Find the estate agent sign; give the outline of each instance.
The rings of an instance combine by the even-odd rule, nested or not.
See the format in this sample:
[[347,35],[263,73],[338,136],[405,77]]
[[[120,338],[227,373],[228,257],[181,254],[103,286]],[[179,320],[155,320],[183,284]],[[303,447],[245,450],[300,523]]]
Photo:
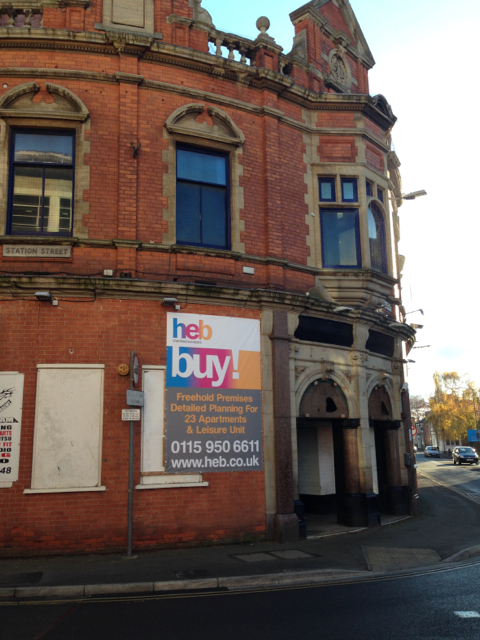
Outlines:
[[260,346],[260,324],[258,320],[205,315],[168,313],[167,318],[167,380],[166,403],[166,473],[222,472],[262,470],[263,466],[262,445]]

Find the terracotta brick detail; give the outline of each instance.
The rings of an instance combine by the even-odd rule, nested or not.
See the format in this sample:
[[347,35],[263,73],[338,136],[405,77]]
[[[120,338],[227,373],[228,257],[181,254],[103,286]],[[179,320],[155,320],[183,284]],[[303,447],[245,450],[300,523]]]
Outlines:
[[366,146],[366,160],[368,165],[374,169],[382,173],[384,172],[384,155],[381,150],[380,150],[371,144],[367,143]]
[[357,157],[358,151],[354,140],[352,139],[330,136],[321,136],[320,139],[319,152],[320,160],[323,162],[355,162]]
[[317,126],[321,127],[330,128],[356,128],[356,124],[354,118],[354,113],[319,112],[318,115]]

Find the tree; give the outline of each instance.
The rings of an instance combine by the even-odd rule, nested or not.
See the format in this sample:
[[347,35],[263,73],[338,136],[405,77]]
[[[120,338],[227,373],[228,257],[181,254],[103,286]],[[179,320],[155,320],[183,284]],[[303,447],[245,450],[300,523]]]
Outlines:
[[429,401],[420,395],[414,395],[410,397],[410,407],[412,419],[414,423],[419,421],[423,419],[430,409]]
[[477,428],[475,410],[479,408],[479,391],[471,381],[454,371],[442,373],[437,372],[433,375],[435,386],[434,395],[429,399],[430,413],[428,418],[432,425],[436,435],[443,440],[449,439],[453,441],[467,441],[467,430]]

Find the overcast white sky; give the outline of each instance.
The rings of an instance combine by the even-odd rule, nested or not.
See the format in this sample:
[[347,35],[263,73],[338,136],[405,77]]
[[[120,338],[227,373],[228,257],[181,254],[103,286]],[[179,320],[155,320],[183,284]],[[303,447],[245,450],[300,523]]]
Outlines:
[[[377,63],[370,73],[370,93],[385,95],[398,119],[393,131],[394,146],[400,159],[404,193],[425,189],[428,196],[404,203],[401,209],[401,252],[407,257],[402,282],[404,303],[407,311],[422,308],[425,315],[411,314],[408,321],[425,325],[419,332],[417,344],[432,347],[412,350],[409,357],[417,362],[409,367],[410,394],[428,395],[433,390],[433,372],[457,370],[461,374],[467,374],[480,387],[480,350],[478,346],[479,278],[478,257],[480,253],[480,209],[474,186],[480,183],[480,153],[478,54],[478,35],[480,24],[480,2],[476,0],[403,0],[399,2],[380,0],[349,0]],[[268,33],[289,53],[294,32],[288,14],[305,3],[288,0],[239,1],[203,0],[202,6],[210,12],[216,28],[253,39],[259,34],[254,24],[260,15],[266,15],[272,22]]]

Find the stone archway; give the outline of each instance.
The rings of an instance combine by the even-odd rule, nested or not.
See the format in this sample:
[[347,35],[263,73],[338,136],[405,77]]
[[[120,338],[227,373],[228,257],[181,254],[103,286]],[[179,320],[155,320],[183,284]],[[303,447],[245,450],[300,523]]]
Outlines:
[[365,526],[364,502],[360,492],[359,454],[358,450],[357,431],[361,421],[349,419],[349,409],[345,395],[339,385],[331,379],[313,381],[306,389],[301,399],[297,421],[297,446],[299,495],[307,513],[325,516],[335,514],[339,523],[354,526]]
[[408,515],[411,511],[411,497],[408,487],[402,487],[398,434],[401,424],[401,420],[392,420],[392,403],[388,392],[386,388],[379,386],[374,388],[369,397],[369,422],[374,431],[375,452],[377,472],[377,479],[380,508],[382,512],[392,515]]

